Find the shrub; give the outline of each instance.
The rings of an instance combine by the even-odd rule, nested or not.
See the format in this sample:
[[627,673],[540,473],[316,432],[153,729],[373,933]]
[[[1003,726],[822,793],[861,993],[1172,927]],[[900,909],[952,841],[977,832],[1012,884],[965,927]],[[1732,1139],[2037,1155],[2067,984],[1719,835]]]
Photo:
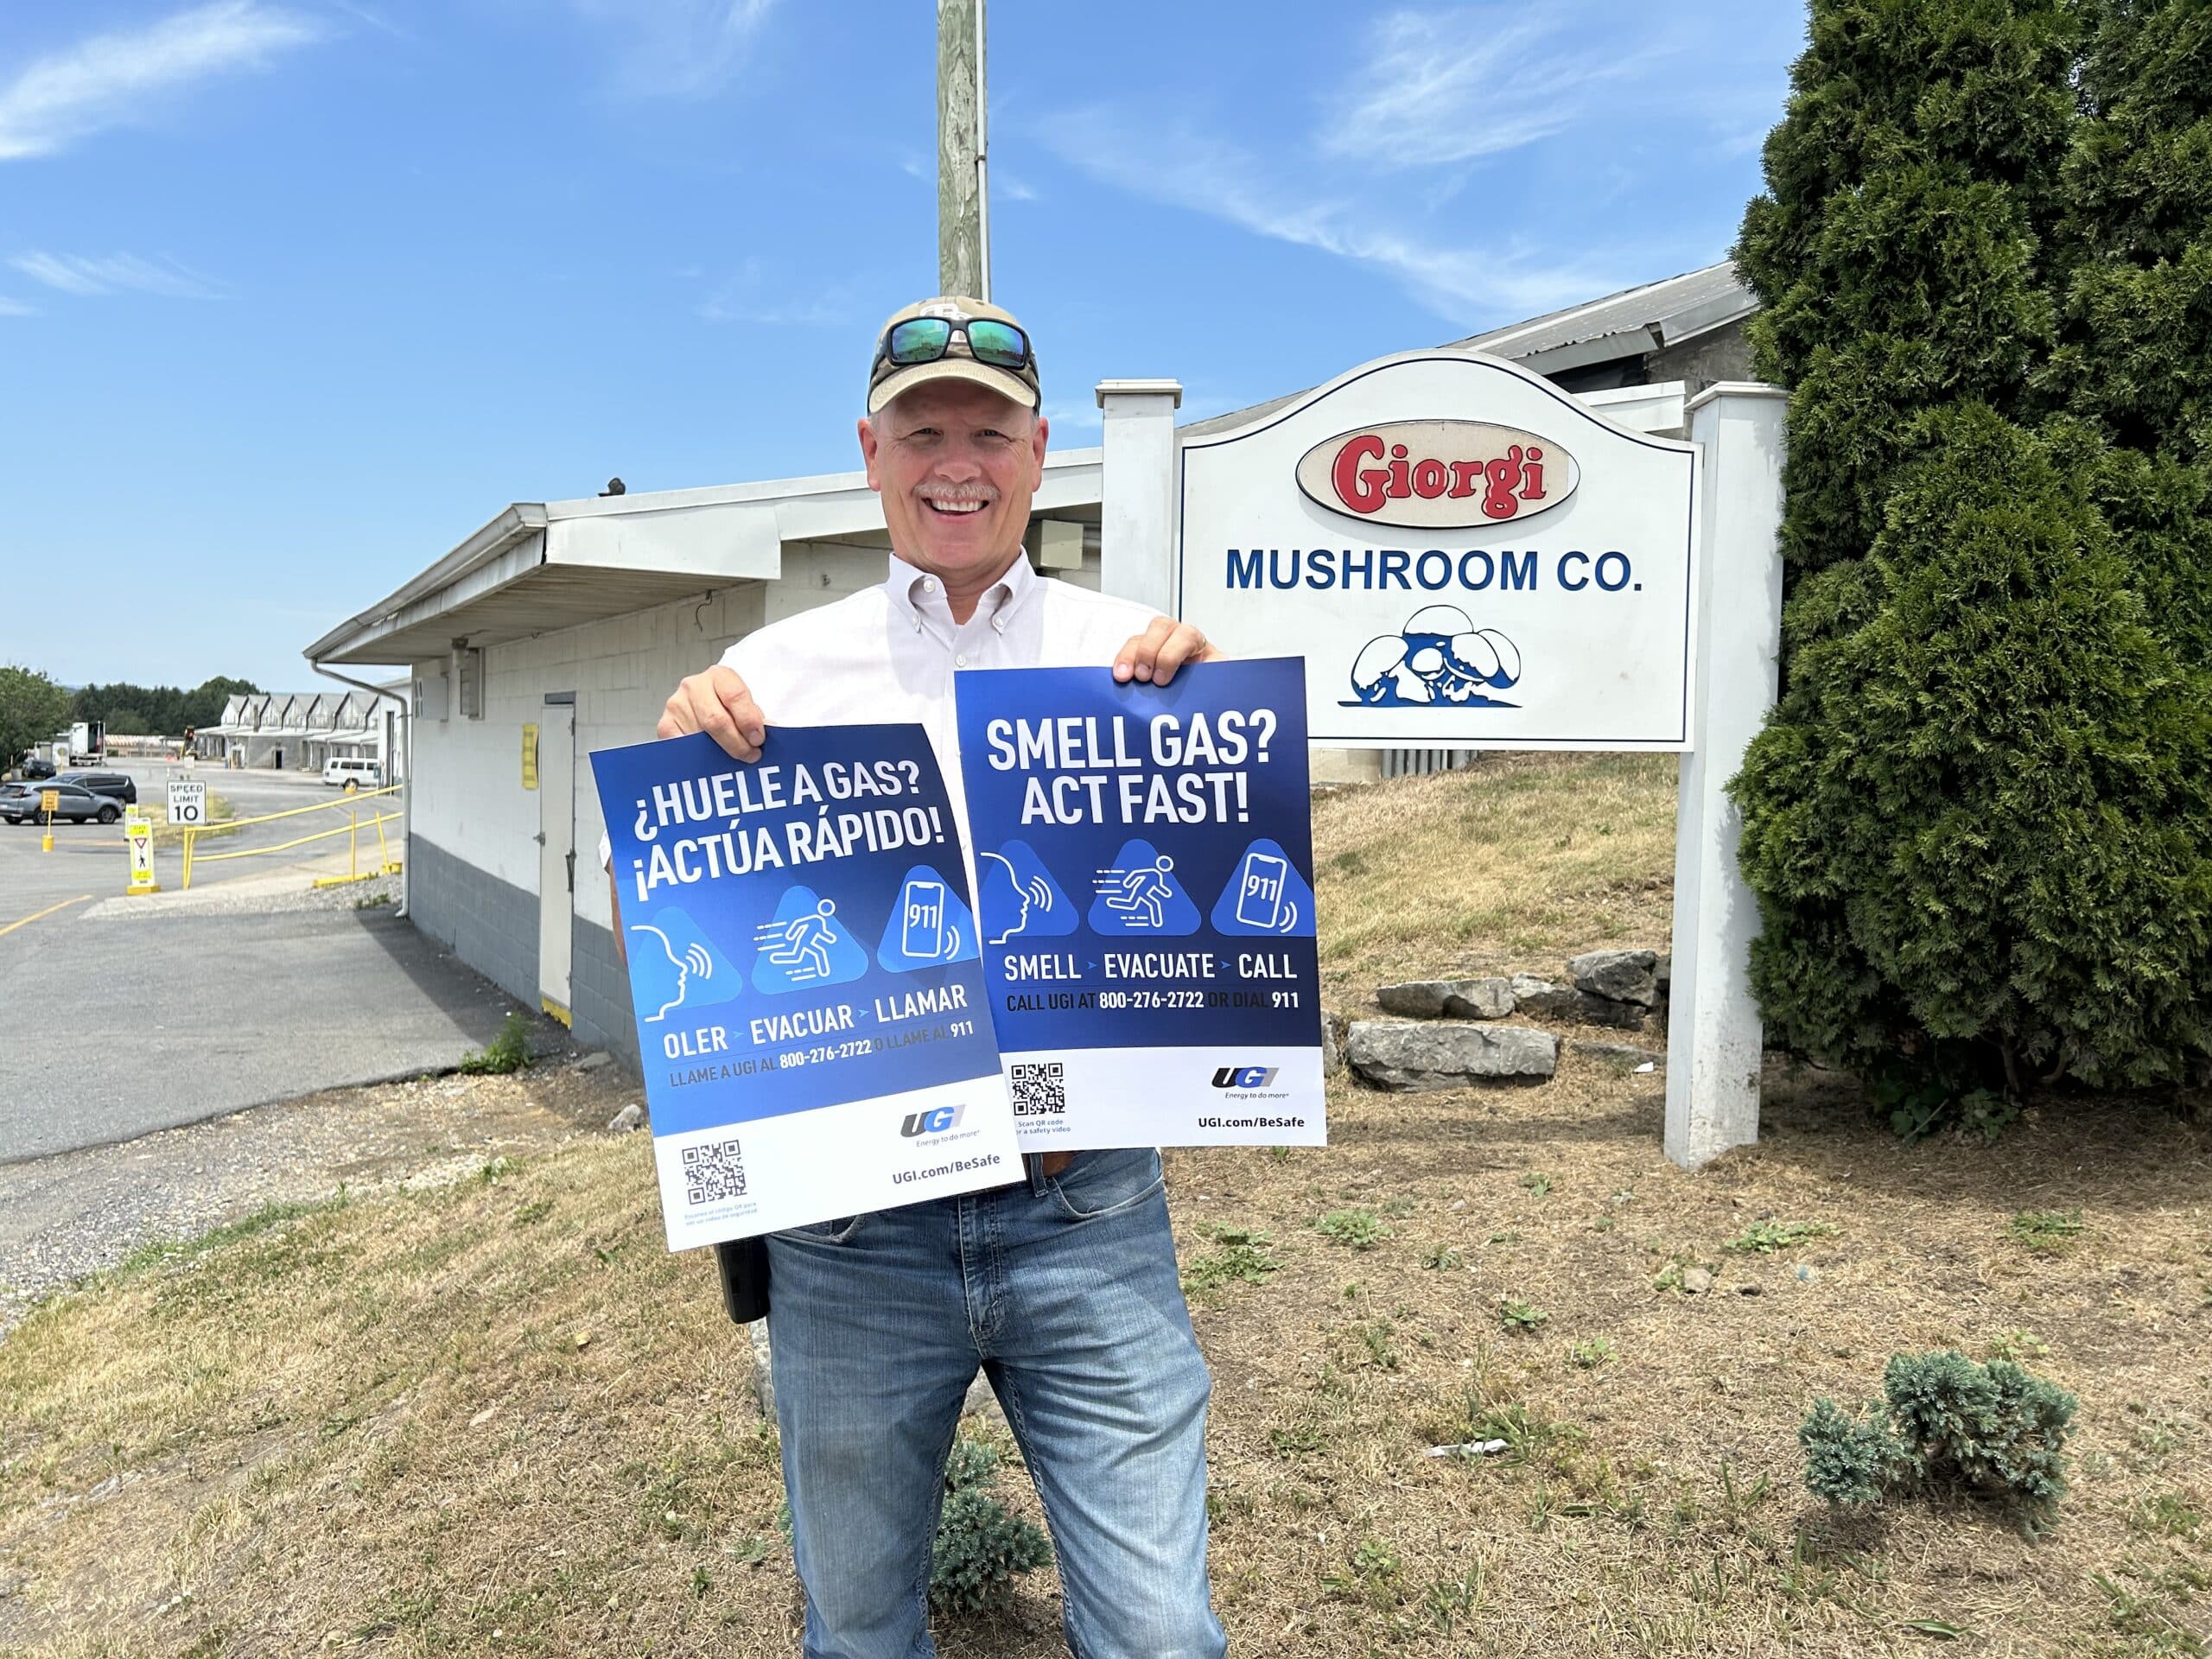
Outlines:
[[2006,1361],[1977,1363],[1954,1350],[1893,1356],[1884,1372],[1885,1399],[1853,1415],[1825,1397],[1816,1400],[1800,1433],[1808,1490],[1834,1505],[1859,1505],[1916,1489],[1947,1489],[2017,1504],[2029,1531],[2042,1527],[2065,1491],[2063,1449],[2078,1403],[2074,1395]]
[[473,1051],[462,1056],[456,1069],[466,1074],[509,1074],[523,1070],[528,1064],[528,1021],[522,1014],[511,1012],[506,1018],[500,1034],[481,1051]]
[[1747,207],[1735,256],[1764,308],[1749,327],[1759,372],[1789,388],[1783,697],[1732,787],[1744,813],[1742,867],[1763,913],[1752,975],[1773,1040],[1857,1070],[1908,1138],[1953,1123],[1994,1139],[2040,1084],[2142,1086],[2202,1076],[2212,1041],[2200,988],[2212,975],[2212,112],[2201,8],[2151,0],[1815,0],[1786,116],[1765,146],[1767,193]]
[[964,1440],[957,1443],[945,1470],[946,1495],[933,1548],[930,1598],[933,1609],[947,1614],[976,1614],[1004,1611],[1012,1603],[1014,1577],[1052,1562],[1050,1541],[1036,1525],[1012,1513],[990,1490],[996,1483],[1000,1458],[995,1451],[981,1442]]

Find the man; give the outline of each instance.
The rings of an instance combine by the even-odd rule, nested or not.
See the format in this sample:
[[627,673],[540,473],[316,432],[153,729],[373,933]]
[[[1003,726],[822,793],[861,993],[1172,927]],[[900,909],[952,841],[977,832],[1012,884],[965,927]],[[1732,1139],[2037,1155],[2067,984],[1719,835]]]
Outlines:
[[[966,1390],[979,1364],[990,1379],[1038,1485],[1061,1567],[1067,1640],[1079,1659],[1208,1659],[1226,1650],[1206,1583],[1204,1428],[1210,1384],[1179,1286],[1157,1152],[1145,1148],[1027,1156],[1023,1183],[791,1230],[768,1240],[775,1389],[798,1566],[808,1595],[804,1652],[813,1659],[902,1659],[933,1654],[925,1609],[944,1465]],[[964,667],[1111,665],[1117,679],[1167,683],[1179,666],[1215,654],[1195,630],[1133,604],[1035,575],[1021,548],[1047,442],[1034,350],[1011,315],[974,300],[948,296],[900,310],[879,335],[859,441],[870,486],[880,493],[893,548],[886,584],[756,631],[670,696],[658,734],[707,732],[741,761],[757,759],[766,725],[916,721],[925,727],[965,830],[953,700],[953,675]]]

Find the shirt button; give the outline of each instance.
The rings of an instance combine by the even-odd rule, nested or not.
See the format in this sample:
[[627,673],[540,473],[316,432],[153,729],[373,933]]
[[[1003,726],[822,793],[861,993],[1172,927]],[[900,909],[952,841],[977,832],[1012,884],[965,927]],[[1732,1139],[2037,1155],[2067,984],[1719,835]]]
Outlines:
[[925,578],[923,585],[925,593],[934,594],[938,591],[938,582],[934,577]]
[[957,654],[955,660],[957,667],[964,667],[968,665],[968,658],[965,654]]

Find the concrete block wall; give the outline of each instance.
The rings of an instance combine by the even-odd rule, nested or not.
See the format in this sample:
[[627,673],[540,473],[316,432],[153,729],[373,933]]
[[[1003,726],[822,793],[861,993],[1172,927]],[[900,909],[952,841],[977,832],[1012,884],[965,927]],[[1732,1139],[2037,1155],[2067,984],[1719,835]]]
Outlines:
[[418,928],[531,1008],[538,1007],[539,904],[536,891],[517,887],[426,839],[418,830],[409,843],[409,914]]
[[634,1071],[640,1065],[626,970],[617,957],[613,932],[599,925],[578,918],[574,925],[572,974],[572,1034],[585,1049],[607,1049],[622,1057]]

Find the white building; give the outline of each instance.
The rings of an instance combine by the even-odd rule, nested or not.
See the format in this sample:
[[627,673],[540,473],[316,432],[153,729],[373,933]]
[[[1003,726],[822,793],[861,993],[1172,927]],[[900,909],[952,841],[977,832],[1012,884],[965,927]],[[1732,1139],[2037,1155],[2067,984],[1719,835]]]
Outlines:
[[397,782],[404,773],[404,754],[400,735],[407,681],[394,681],[387,689],[394,695],[380,697],[360,690],[234,695],[228,699],[220,721],[194,733],[193,753],[200,759],[230,766],[321,772],[327,760],[336,758],[365,758],[379,761],[387,779]]
[[[627,986],[614,951],[608,891],[594,853],[603,823],[584,756],[650,737],[671,690],[752,629],[881,582],[889,544],[879,500],[859,473],[510,506],[404,585],[307,648],[315,665],[410,664],[406,906],[414,922],[518,998],[570,1023],[580,1041],[636,1057]],[[1726,264],[1453,344],[1514,358],[1654,431],[1680,431],[1684,398],[1706,384],[1745,374],[1742,327],[1753,302]],[[1032,562],[1046,576],[1098,587],[1101,452],[1090,448],[1049,454],[1027,538]],[[209,733],[247,744],[245,760],[315,741],[317,715],[273,696]]]

